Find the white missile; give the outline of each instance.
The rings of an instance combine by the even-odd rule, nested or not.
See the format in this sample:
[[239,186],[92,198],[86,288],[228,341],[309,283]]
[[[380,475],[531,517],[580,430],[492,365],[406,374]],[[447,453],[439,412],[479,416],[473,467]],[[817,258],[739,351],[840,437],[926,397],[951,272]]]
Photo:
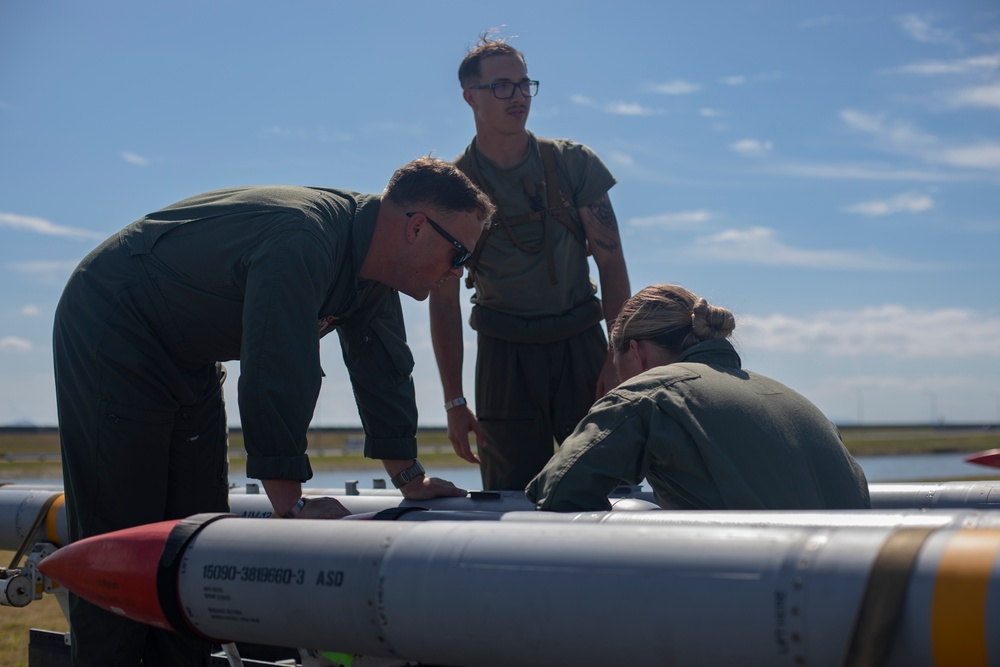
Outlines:
[[1000,530],[923,526],[814,527],[668,526],[614,525],[562,522],[401,522],[238,519],[227,515],[199,515],[190,519],[137,527],[78,541],[41,560],[41,571],[90,602],[134,620],[220,642],[243,641],[465,667],[655,665],[805,665],[880,664],[911,667],[1000,665]]
[[[0,485],[0,550],[16,550],[26,542],[46,541],[59,546],[69,543],[63,496],[60,487],[52,486],[41,488]],[[938,509],[960,509],[981,510],[1000,509],[1000,481],[953,481],[932,483],[877,483],[869,485],[873,510]],[[410,508],[483,513],[478,517],[486,520],[485,512],[501,513],[533,511],[533,504],[525,498],[524,493],[511,491],[493,492],[474,491],[464,498],[441,498],[423,501],[406,501],[397,490],[363,490],[358,494],[345,494],[343,489],[311,489],[307,487],[303,490],[306,495],[325,495],[334,497],[354,514],[377,512],[394,508]],[[273,511],[266,495],[233,490],[229,497],[231,513],[247,518],[269,518]],[[611,497],[613,510],[632,510],[657,509],[651,492],[631,491]],[[35,529],[30,541],[27,534],[34,525]]]
[[909,508],[920,509],[943,508],[1000,509],[1000,479],[986,481],[959,481],[912,483],[886,483],[869,485],[873,509],[888,509]]

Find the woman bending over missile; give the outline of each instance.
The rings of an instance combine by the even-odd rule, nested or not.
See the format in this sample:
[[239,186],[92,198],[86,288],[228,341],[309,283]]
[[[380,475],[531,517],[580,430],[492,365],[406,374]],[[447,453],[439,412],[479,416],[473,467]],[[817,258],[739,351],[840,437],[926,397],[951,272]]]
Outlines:
[[660,284],[645,288],[625,302],[609,336],[621,384],[597,402],[526,491],[539,510],[576,511],[611,509],[607,497],[619,483],[638,484],[645,478],[652,487],[658,504],[665,509],[850,509],[871,507],[865,474],[841,442],[839,431],[807,398],[770,378],[742,369],[740,357],[728,339],[736,326],[731,311],[714,306],[681,286]]

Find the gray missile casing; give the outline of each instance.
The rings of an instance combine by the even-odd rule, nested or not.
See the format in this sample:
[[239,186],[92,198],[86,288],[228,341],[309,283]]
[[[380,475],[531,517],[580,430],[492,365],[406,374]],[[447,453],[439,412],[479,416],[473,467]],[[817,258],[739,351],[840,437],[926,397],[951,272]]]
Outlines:
[[[402,658],[426,663],[476,666],[572,664],[576,666],[641,665],[840,665],[847,649],[869,572],[884,543],[898,527],[748,527],[732,525],[616,525],[561,522],[460,522],[268,521],[251,519],[215,521],[196,534],[183,553],[176,594],[191,626],[206,637]],[[910,580],[899,631],[890,651],[888,665],[933,665],[930,625],[937,565],[946,546],[962,530],[935,529],[923,545]],[[1000,659],[1000,562],[993,560],[984,618],[993,663]]]

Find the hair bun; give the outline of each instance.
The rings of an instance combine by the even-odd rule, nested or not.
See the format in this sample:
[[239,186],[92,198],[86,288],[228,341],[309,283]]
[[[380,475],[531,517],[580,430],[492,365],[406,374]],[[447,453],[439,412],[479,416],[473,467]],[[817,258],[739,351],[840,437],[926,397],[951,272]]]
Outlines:
[[710,305],[704,298],[699,298],[692,310],[692,331],[699,340],[723,339],[728,337],[735,328],[735,319],[732,313],[727,309]]

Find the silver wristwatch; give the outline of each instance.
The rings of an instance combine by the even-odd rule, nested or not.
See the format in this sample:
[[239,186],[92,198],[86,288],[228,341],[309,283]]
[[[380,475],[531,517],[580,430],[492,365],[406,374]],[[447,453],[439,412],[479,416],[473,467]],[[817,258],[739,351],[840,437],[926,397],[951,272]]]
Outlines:
[[395,475],[391,477],[391,481],[396,488],[401,488],[417,477],[426,473],[419,461],[415,460],[413,464],[399,472]]
[[450,410],[455,407],[466,405],[467,401],[465,397],[458,397],[445,403],[444,406],[446,412]]
[[282,514],[282,518],[291,519],[296,517],[301,511],[304,507],[306,503],[305,497],[301,497],[289,510]]

